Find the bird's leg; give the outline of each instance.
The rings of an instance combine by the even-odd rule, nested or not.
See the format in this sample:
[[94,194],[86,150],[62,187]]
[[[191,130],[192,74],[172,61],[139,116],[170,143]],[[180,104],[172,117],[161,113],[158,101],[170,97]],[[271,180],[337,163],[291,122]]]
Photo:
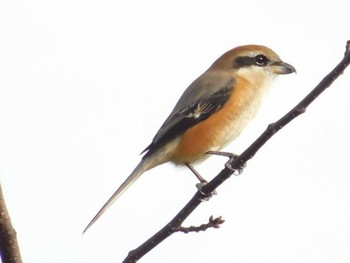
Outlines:
[[197,178],[200,182],[200,184],[205,185],[203,184],[207,184],[207,182],[198,172],[191,164],[188,163],[184,164],[188,167]]
[[243,168],[237,169],[233,169],[231,165],[231,163],[234,159],[238,157],[239,156],[235,154],[230,152],[214,151],[209,151],[205,153],[208,154],[209,154],[221,156],[227,157],[230,159],[225,163],[225,167],[230,170],[237,174],[237,175],[241,174],[246,165],[245,163],[242,167]]
[[235,154],[230,152],[216,151],[207,151],[206,154],[216,155],[221,156],[227,157],[231,159],[234,159],[239,156]]
[[188,163],[184,164],[188,167],[197,178],[200,182],[201,183],[196,184],[197,189],[206,197],[201,200],[202,201],[208,201],[212,195],[216,195],[217,193],[218,192],[214,191],[210,194],[203,193],[202,188],[202,187],[208,183],[199,173],[191,164]]

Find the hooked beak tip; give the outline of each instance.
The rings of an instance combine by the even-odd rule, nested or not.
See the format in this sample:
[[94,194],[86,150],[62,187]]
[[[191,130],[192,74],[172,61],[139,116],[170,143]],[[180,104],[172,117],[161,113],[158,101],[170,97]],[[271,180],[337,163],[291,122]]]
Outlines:
[[273,64],[272,65],[272,69],[275,74],[287,74],[296,73],[296,69],[291,65],[282,61],[278,62],[277,62]]

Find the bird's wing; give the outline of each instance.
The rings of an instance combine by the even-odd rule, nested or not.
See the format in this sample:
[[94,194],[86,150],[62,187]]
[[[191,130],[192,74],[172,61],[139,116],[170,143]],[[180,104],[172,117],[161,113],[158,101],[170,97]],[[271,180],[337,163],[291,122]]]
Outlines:
[[184,133],[187,130],[198,123],[206,119],[221,108],[227,101],[234,87],[234,78],[216,74],[214,75],[206,76],[205,73],[192,83],[186,90],[179,100],[174,109],[156,134],[151,143],[142,153],[147,152],[143,158],[146,158],[170,141]]

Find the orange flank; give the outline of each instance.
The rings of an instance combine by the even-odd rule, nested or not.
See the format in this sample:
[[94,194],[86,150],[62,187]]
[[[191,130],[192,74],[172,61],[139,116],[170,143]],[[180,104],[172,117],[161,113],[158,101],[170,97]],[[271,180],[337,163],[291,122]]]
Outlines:
[[[189,129],[181,136],[179,143],[174,152],[171,159],[175,163],[192,163],[197,160],[203,158],[205,153],[210,150],[219,150],[231,141],[237,137],[245,125],[253,116],[251,108],[255,106],[254,101],[260,100],[260,96],[254,96],[257,92],[252,84],[240,77],[239,82],[240,87],[247,87],[238,89],[233,88],[233,93],[223,107],[208,118]],[[249,91],[245,89],[251,89]]]

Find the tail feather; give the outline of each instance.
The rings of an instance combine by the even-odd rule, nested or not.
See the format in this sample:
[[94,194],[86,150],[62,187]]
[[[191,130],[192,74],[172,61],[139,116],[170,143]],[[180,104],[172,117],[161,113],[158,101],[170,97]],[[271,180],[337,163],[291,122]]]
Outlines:
[[98,212],[86,227],[83,232],[84,233],[92,226],[109,207],[127,190],[143,173],[151,168],[152,168],[152,166],[148,159],[143,159],[139,164],[134,170],[120,186],[114,193],[107,201]]

